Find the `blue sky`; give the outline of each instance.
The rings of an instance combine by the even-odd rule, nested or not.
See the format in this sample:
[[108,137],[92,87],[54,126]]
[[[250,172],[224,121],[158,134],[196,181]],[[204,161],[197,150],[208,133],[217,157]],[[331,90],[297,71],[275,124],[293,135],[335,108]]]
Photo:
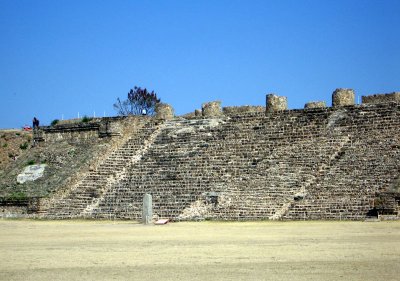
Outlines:
[[265,94],[273,92],[288,97],[289,108],[303,108],[305,102],[324,99],[330,106],[332,92],[337,88],[353,88],[358,96],[377,93],[400,91],[400,1],[378,0],[253,1],[249,0],[171,1],[167,0],[137,1],[10,0],[0,0],[0,128],[17,128],[30,123],[34,115],[47,125],[54,119],[68,119],[83,115],[112,116],[116,114],[112,106],[118,97],[125,98],[129,90],[136,85],[156,91],[161,100],[172,105],[178,115],[193,111],[206,101],[221,100],[223,106],[250,105],[265,105]]

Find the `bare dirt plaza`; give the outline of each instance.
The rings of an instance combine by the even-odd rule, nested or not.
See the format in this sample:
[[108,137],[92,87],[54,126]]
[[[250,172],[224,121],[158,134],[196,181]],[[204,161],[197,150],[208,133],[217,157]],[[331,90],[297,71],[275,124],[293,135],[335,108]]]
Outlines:
[[387,280],[399,280],[400,246],[400,222],[228,222],[172,223],[162,226],[144,226],[134,222],[90,221],[36,221],[0,220],[0,250],[2,258],[0,264],[0,280]]

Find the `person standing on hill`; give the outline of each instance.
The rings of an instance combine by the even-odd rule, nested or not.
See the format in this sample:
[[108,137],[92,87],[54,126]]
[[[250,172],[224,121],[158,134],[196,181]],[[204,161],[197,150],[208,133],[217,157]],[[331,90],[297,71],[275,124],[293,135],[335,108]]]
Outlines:
[[33,129],[40,127],[39,126],[39,121],[35,116],[33,119]]

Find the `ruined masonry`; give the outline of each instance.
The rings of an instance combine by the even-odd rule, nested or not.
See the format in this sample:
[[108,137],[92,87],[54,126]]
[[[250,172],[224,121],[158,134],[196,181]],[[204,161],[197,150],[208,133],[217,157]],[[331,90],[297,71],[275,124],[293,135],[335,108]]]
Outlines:
[[130,124],[133,129],[123,132],[121,123],[131,119],[103,119],[93,124],[74,128],[70,126],[43,127],[35,134],[35,140],[44,147],[52,142],[82,139],[95,141],[98,136],[117,139],[115,146],[90,169],[72,180],[70,186],[60,188],[49,198],[43,198],[37,213],[41,217],[58,219],[73,218],[130,219],[142,220],[143,200],[146,193],[152,196],[153,219],[168,218],[175,221],[212,219],[221,220],[325,220],[335,219],[358,220],[376,216],[399,217],[400,124],[399,93],[363,97],[363,105],[354,105],[354,91],[347,89],[337,89],[332,96],[333,107],[326,107],[324,102],[312,102],[307,104],[305,109],[287,110],[287,98],[271,94],[267,95],[266,106],[253,106],[221,108],[221,102],[204,103],[202,109],[182,117],[174,117],[172,107],[164,104],[159,106],[156,117],[137,117],[138,122]]

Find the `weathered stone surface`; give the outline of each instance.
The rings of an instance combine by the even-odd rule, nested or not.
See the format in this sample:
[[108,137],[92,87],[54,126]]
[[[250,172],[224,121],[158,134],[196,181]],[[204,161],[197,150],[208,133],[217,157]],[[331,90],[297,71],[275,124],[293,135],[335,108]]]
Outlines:
[[[219,116],[186,119],[182,117],[160,122],[152,118],[140,119],[143,124],[136,129],[122,134],[119,144],[104,152],[101,158],[90,169],[76,177],[80,181],[68,185],[50,199],[50,203],[42,210],[47,218],[75,218],[79,217],[129,219],[142,220],[143,196],[151,193],[153,202],[153,218],[168,218],[174,220],[193,220],[208,219],[231,220],[286,219],[296,220],[313,219],[338,219],[361,220],[370,215],[376,203],[376,193],[385,200],[389,215],[397,216],[399,212],[396,199],[397,190],[392,187],[398,183],[398,173],[400,165],[400,104],[385,103],[377,105],[315,108],[311,110],[281,110],[266,113],[252,107],[228,110]],[[384,193],[390,189],[394,194]],[[44,142],[50,146],[55,144]]]
[[354,90],[350,89],[339,88],[335,90],[332,95],[332,106],[334,107],[343,106],[354,105],[355,103],[355,97]]
[[221,103],[220,101],[212,101],[214,102],[210,102],[202,104],[202,116],[207,117],[215,117],[222,116],[222,112]]
[[362,103],[365,104],[379,104],[391,102],[395,102],[400,103],[400,92],[392,92],[394,93],[382,94],[377,94],[365,96],[362,96]]
[[36,165],[31,165],[26,167],[22,173],[17,176],[17,182],[21,184],[22,184],[28,181],[33,181],[43,176],[44,171],[46,166],[48,165],[44,164],[38,164]]
[[153,215],[152,196],[149,194],[145,194],[143,198],[143,202],[142,217],[142,223],[145,224],[150,224],[152,221]]
[[174,117],[174,111],[172,107],[168,104],[162,103],[158,103],[155,110],[156,112],[156,119],[167,120],[173,119]]
[[287,110],[287,97],[282,96],[278,96],[274,94],[267,94],[266,97],[266,112],[273,112]]
[[261,112],[265,112],[265,107],[261,106],[232,106],[230,107],[223,107],[223,111],[224,115],[232,116],[237,115],[248,113]]
[[326,107],[326,105],[325,101],[312,101],[314,102],[309,102],[305,104],[304,108],[307,109],[318,108],[322,108]]

